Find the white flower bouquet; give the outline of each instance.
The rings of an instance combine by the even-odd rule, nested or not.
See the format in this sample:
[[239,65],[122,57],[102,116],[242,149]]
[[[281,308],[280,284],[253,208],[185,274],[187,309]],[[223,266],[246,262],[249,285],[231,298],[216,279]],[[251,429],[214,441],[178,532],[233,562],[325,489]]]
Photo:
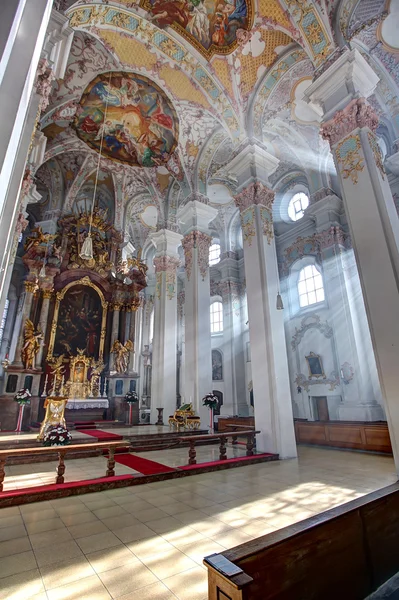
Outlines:
[[72,439],[72,437],[68,430],[60,425],[53,428],[46,433],[44,437],[43,442],[44,446],[59,446],[66,445],[70,443]]
[[31,392],[26,388],[22,388],[24,389],[19,390],[14,397],[14,401],[18,402],[19,406],[30,404]]

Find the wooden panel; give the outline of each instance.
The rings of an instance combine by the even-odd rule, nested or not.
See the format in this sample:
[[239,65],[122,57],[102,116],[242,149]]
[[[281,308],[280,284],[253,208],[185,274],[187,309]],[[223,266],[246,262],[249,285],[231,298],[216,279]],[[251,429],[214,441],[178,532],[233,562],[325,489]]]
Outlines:
[[324,423],[301,420],[295,420],[295,426],[296,440],[298,444],[302,443],[306,444],[325,445],[335,447],[360,449],[366,451],[377,451],[392,454],[388,428],[386,423],[360,422],[332,422]]
[[362,445],[361,429],[354,426],[353,428],[345,427],[333,426],[335,427],[329,427],[329,438],[330,442],[341,442],[353,444]]
[[[397,550],[399,542],[399,484],[394,484],[321,514],[223,552],[223,556],[244,570],[244,574],[254,579],[243,588],[243,597],[252,600],[362,600],[399,571],[399,554]],[[217,580],[219,575],[209,571],[209,582]]]
[[365,436],[367,445],[372,446],[378,446],[383,447],[391,451],[391,444],[388,429],[374,428],[370,427],[365,429]]

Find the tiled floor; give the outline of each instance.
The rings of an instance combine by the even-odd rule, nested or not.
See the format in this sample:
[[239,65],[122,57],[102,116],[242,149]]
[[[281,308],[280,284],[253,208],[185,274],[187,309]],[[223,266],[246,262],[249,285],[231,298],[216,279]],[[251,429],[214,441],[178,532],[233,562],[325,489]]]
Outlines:
[[300,447],[300,459],[267,463],[147,485],[102,492],[0,510],[0,599],[5,600],[100,600],[113,598],[123,600],[205,600],[207,596],[207,574],[202,564],[203,557],[214,552],[218,552],[352,499],[396,481],[392,458],[354,453]]

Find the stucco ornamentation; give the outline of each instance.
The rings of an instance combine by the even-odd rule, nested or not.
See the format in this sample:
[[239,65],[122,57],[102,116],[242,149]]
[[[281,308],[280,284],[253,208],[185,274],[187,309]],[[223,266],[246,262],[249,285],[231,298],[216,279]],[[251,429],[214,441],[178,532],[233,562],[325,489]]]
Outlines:
[[322,138],[327,140],[332,147],[345,137],[356,129],[366,127],[373,132],[377,129],[379,120],[373,108],[368,104],[364,98],[359,98],[351,101],[345,109],[337,112],[333,118],[325,123],[321,129]]
[[185,255],[185,267],[187,279],[189,281],[191,276],[193,263],[193,257],[194,249],[197,249],[197,259],[200,272],[203,281],[204,281],[208,271],[209,263],[209,249],[213,239],[208,235],[202,232],[194,230],[184,237],[182,243]]
[[371,132],[367,132],[368,141],[372,150],[377,167],[379,169],[382,179],[385,179],[385,169],[383,164],[383,160],[382,153],[377,141],[376,137]]
[[255,206],[259,206],[259,215],[261,222],[263,233],[267,238],[269,244],[273,238],[273,228],[272,207],[275,195],[274,192],[259,182],[253,182],[241,192],[235,196],[235,202],[240,211],[241,222],[243,231],[244,240],[251,245],[252,239],[256,234],[255,221]]
[[292,336],[291,343],[292,350],[295,351],[299,345],[303,338],[306,332],[313,328],[318,329],[325,337],[329,339],[333,336],[333,330],[327,321],[322,322],[320,316],[316,315],[311,315],[303,318],[299,330],[296,326],[295,330],[295,334]]
[[361,142],[358,135],[350,135],[342,141],[336,146],[335,153],[336,157],[343,179],[351,179],[355,186],[358,182],[359,173],[363,171],[365,165],[363,156],[360,154],[361,148]]
[[162,279],[165,278],[165,288],[168,299],[174,299],[176,292],[176,270],[180,263],[179,258],[166,255],[162,256],[154,257],[154,264],[156,275],[156,294],[159,300],[160,299],[162,290]]

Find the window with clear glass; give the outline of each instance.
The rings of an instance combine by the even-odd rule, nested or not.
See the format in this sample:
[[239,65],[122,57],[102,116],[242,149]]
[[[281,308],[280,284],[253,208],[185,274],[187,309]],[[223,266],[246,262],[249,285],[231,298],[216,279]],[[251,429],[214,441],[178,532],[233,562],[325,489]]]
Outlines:
[[288,213],[289,217],[292,221],[296,221],[300,219],[304,216],[304,212],[309,205],[309,199],[307,195],[302,192],[294,194],[289,203],[288,208]]
[[324,301],[325,297],[322,277],[321,274],[314,265],[308,265],[300,271],[298,283],[299,303],[301,308]]
[[221,302],[212,302],[210,309],[210,315],[211,333],[218,333],[223,332],[223,306]]
[[209,253],[209,266],[217,264],[220,260],[220,244],[216,243],[215,243],[210,246]]

